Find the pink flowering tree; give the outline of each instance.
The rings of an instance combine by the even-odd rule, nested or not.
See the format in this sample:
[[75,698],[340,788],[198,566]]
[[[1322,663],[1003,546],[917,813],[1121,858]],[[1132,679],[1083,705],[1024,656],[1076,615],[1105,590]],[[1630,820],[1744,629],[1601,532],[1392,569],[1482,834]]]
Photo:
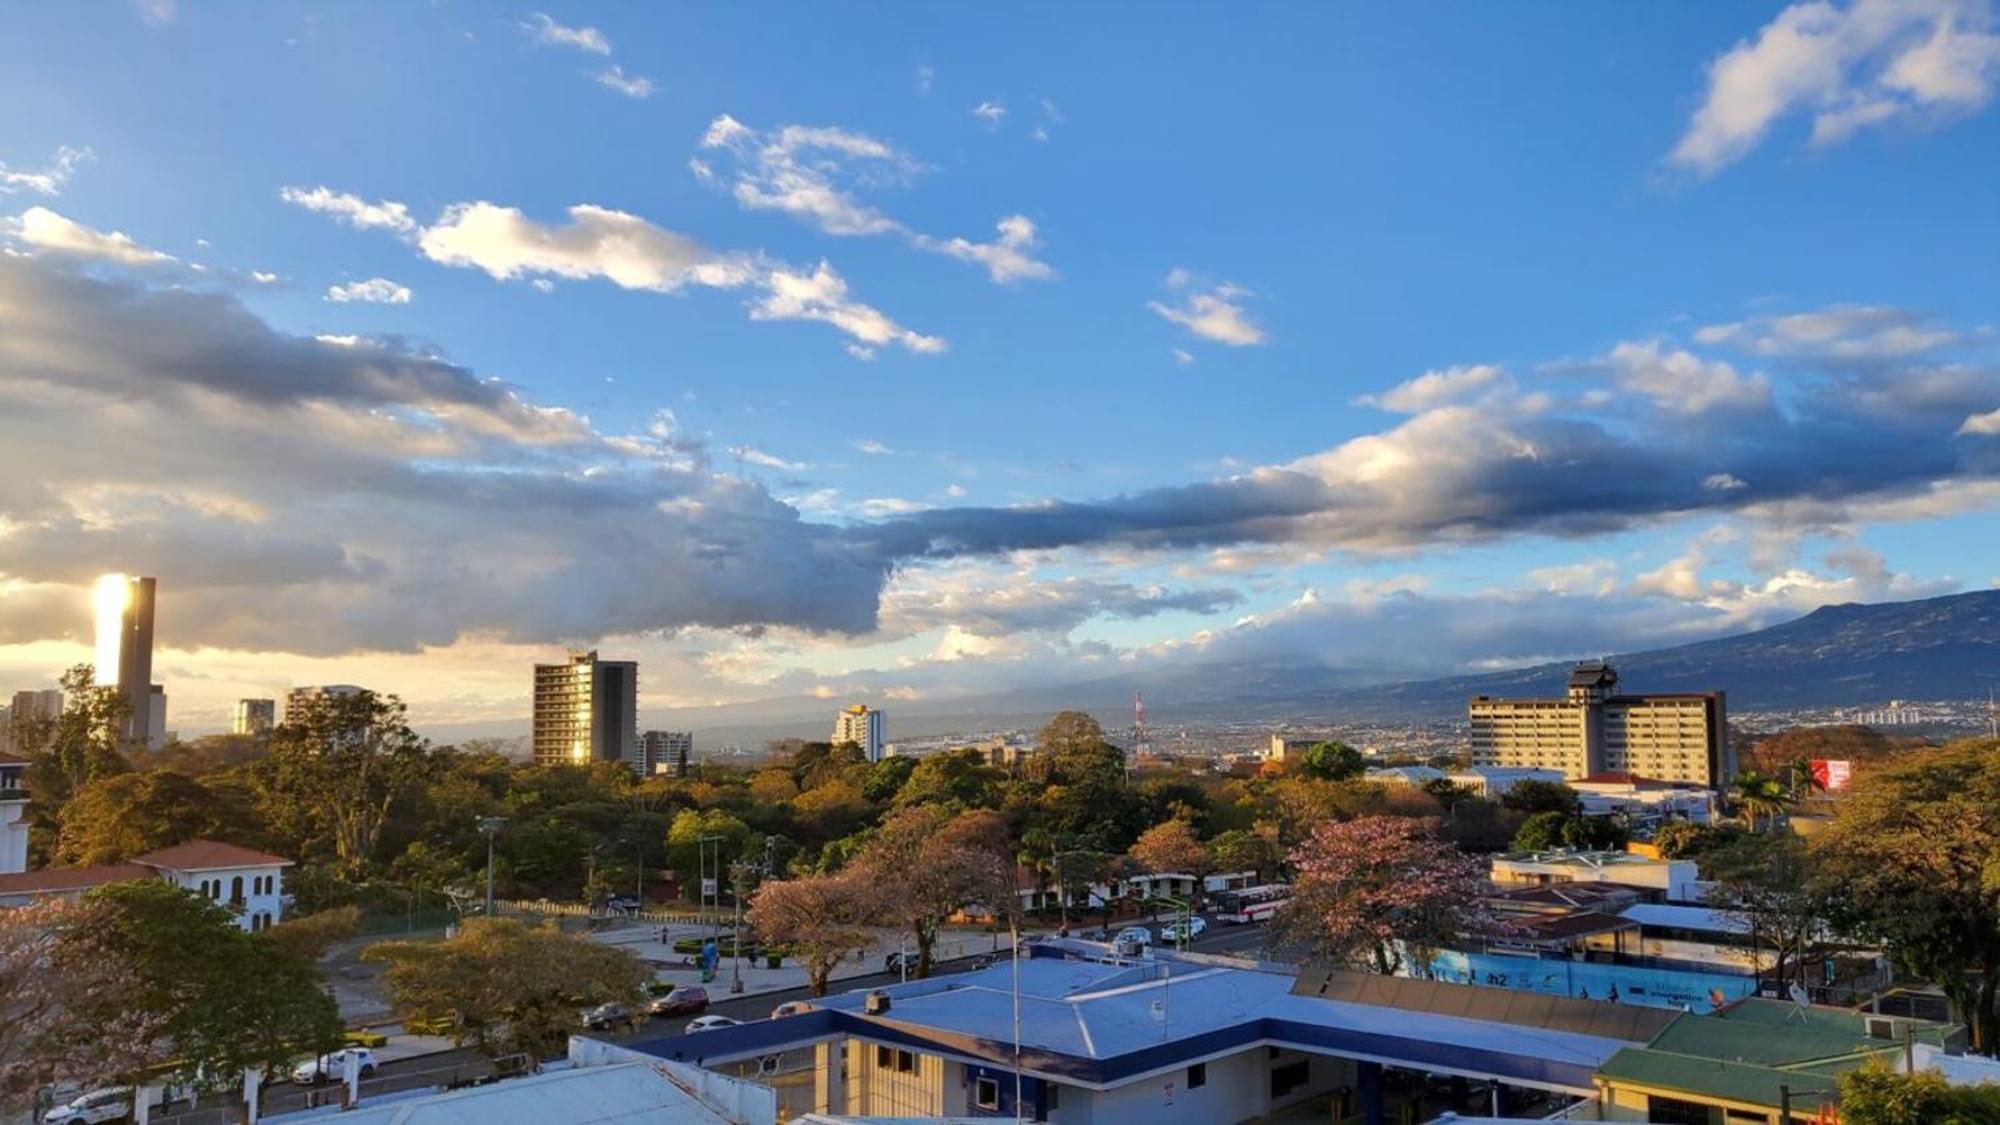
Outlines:
[[1435,834],[1433,819],[1369,815],[1345,821],[1323,821],[1289,856],[1296,875],[1292,899],[1276,920],[1283,939],[1305,945],[1315,958],[1392,975],[1408,962],[1417,967],[1427,966],[1438,950],[1463,933],[1481,931],[1493,924],[1479,897],[1486,885],[1481,864]]
[[99,937],[106,923],[102,906],[64,900],[46,900],[22,908],[0,910],[0,1119],[8,1120],[32,1104],[38,1089],[69,1081],[87,1088],[128,1080],[165,1058],[161,1019],[142,1010],[143,981],[124,959],[115,956]]

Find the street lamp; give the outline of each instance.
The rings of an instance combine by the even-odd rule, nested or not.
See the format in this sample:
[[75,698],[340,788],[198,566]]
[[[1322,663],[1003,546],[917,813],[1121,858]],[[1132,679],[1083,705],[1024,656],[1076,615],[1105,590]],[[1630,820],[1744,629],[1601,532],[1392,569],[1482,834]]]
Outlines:
[[741,955],[744,891],[753,872],[757,869],[756,865],[739,858],[731,863],[731,879],[734,904],[734,925],[732,943],[732,978],[730,992],[735,995],[744,991],[741,975]]
[[487,863],[484,916],[491,917],[494,911],[494,841],[498,832],[505,822],[505,818],[496,816],[483,816],[475,818],[479,832],[485,837],[487,846]]

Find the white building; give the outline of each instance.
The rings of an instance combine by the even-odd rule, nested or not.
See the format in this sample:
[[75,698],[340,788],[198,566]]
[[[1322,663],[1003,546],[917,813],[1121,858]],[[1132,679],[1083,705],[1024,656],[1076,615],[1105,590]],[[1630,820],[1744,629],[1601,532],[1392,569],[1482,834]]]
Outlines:
[[0,876],[22,872],[27,868],[29,826],[25,816],[27,803],[24,782],[27,762],[0,752]]
[[244,698],[235,704],[232,720],[232,733],[239,735],[261,735],[266,733],[275,725],[276,705],[274,699]]
[[291,723],[299,721],[307,711],[323,702],[356,696],[366,690],[362,687],[346,684],[295,686],[286,695],[285,722]]
[[1527,852],[1496,856],[1491,862],[1491,880],[1499,886],[1540,885],[1565,882],[1618,884],[1650,892],[1670,902],[1696,902],[1703,897],[1697,865],[1691,861],[1657,859],[1632,853],[1554,849],[1543,852]]
[[1297,758],[1320,740],[1303,738],[1289,738],[1281,734],[1270,735],[1269,744],[1258,752],[1258,759],[1268,762],[1282,762]]
[[155,878],[163,879],[233,909],[243,930],[262,930],[276,923],[282,917],[283,869],[293,864],[290,860],[224,842],[198,839],[147,853],[126,863],[70,868],[56,868],[0,874],[0,908],[20,907],[46,897],[78,897],[88,891],[109,884]]
[[681,778],[689,776],[693,741],[693,732],[649,730],[639,735],[637,753],[634,763],[635,771],[642,777],[659,775]]
[[841,709],[837,714],[831,738],[834,744],[853,743],[861,747],[868,761],[875,762],[883,757],[886,738],[886,713],[859,703]]

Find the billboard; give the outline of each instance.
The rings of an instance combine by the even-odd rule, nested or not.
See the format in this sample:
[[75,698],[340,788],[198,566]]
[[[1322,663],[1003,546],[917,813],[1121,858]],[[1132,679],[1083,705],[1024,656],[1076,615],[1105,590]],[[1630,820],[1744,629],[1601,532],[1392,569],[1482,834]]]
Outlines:
[[1810,766],[1815,785],[1824,791],[1831,792],[1848,789],[1851,778],[1851,762],[1847,760],[1816,760],[1811,761]]

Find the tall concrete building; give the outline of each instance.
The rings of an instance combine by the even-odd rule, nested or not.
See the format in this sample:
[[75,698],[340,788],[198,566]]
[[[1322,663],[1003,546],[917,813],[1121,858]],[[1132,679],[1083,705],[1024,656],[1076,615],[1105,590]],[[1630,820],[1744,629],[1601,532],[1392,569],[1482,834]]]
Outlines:
[[1604,660],[1578,663],[1570,675],[1566,696],[1559,699],[1498,699],[1479,695],[1469,702],[1472,765],[1560,770],[1566,779],[1615,774],[1720,787],[1736,773],[1734,753],[1728,742],[1724,692],[1629,695],[1615,694],[1618,673]]
[[639,751],[634,763],[635,771],[642,777],[660,775],[683,778],[689,775],[693,739],[692,732],[651,730],[639,735]]
[[11,720],[23,722],[57,718],[62,712],[64,707],[64,696],[60,689],[17,691],[13,696],[9,715]]
[[[98,686],[115,687],[126,705],[120,737],[131,744],[156,746],[164,739],[164,730],[155,728],[155,707],[152,697],[156,689],[151,681],[156,589],[154,577],[131,577],[120,574],[100,577],[96,587],[96,652],[95,679]],[[164,728],[164,701],[162,697],[157,718]]]
[[534,665],[532,739],[535,762],[546,765],[585,764],[595,761],[620,761],[639,769],[636,706],[637,662],[604,660],[594,651],[572,653],[566,663]]
[[275,700],[262,698],[243,698],[235,704],[232,721],[232,733],[239,735],[263,735],[275,724],[276,712]]
[[861,704],[855,704],[839,710],[830,740],[835,744],[851,742],[860,746],[869,762],[879,761],[883,757],[886,738],[886,713]]
[[285,710],[285,721],[289,723],[296,722],[304,716],[308,710],[325,702],[359,695],[366,689],[350,684],[296,686],[287,692]]

